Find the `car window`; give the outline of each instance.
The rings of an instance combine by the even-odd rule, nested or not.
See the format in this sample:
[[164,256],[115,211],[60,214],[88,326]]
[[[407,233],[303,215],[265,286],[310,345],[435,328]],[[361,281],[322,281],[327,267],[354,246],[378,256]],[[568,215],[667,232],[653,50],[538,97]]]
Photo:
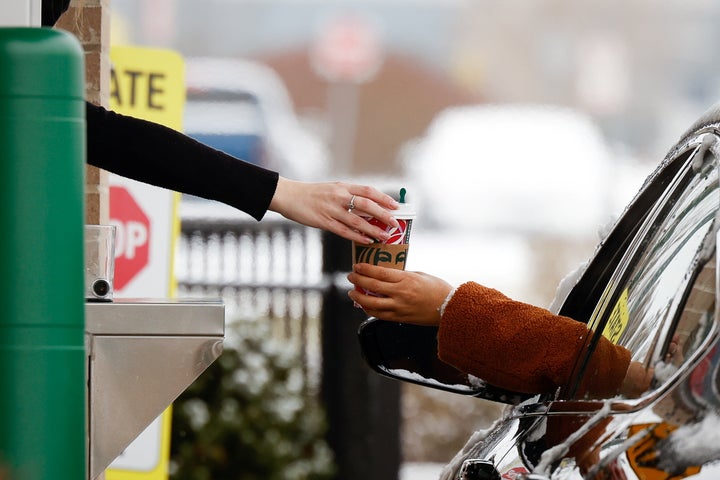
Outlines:
[[638,227],[607,285],[588,324],[594,334],[589,337],[586,350],[578,359],[572,384],[568,386],[567,396],[575,396],[581,382],[602,382],[607,385],[608,379],[587,377],[604,374],[602,369],[590,372],[587,368],[593,355],[600,355],[599,342],[609,342],[630,351],[631,363],[625,379],[616,379],[624,395],[633,397],[659,386],[700,349],[714,328],[715,272],[714,248],[715,244],[714,221],[720,200],[716,158],[699,144],[690,147],[690,155],[660,198]]
[[263,114],[256,96],[240,92],[202,91],[189,91],[184,114],[184,131],[192,138],[235,157],[256,165],[267,167],[266,143],[267,129]]
[[231,134],[264,135],[266,129],[261,109],[256,97],[248,95],[215,94],[211,92],[204,92],[200,94],[188,94],[184,116],[184,130],[191,134]]

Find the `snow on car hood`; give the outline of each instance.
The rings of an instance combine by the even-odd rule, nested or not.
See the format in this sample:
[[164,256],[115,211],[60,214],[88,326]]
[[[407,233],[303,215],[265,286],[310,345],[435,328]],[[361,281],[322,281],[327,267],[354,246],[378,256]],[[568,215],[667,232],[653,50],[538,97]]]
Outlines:
[[714,461],[720,460],[720,417],[715,411],[711,411],[698,423],[683,426],[674,431],[658,445],[659,468],[669,472],[682,472],[689,466],[702,465]]

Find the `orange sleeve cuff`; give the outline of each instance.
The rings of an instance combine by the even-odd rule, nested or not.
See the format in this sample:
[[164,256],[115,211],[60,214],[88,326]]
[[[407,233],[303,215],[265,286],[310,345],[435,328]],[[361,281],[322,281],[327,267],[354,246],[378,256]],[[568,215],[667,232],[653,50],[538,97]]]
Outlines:
[[[567,317],[556,315],[545,309],[513,300],[498,291],[469,281],[459,287],[447,305],[441,320],[438,335],[438,354],[442,360],[465,372],[478,377],[496,386],[524,393],[550,393],[567,384],[579,353],[585,342],[588,331],[584,324]],[[595,368],[604,379],[602,390],[619,388],[629,361],[629,352],[608,342],[603,343],[595,353],[587,371]],[[585,391],[594,392],[594,387]],[[617,386],[613,383],[617,375]]]

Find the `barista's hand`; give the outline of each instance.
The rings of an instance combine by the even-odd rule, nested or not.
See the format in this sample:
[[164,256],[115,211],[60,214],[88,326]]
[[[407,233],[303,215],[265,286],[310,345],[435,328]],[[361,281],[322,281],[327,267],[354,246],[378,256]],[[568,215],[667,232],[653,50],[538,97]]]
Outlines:
[[[279,213],[289,219],[308,226],[324,229],[350,240],[366,244],[373,243],[372,239],[385,240],[390,236],[381,229],[364,220],[360,215],[375,217],[390,226],[397,227],[397,222],[390,211],[398,208],[398,202],[388,195],[383,193],[372,187],[335,182],[329,183],[309,183],[293,181],[280,177],[273,197],[268,209]],[[352,198],[352,209],[350,204]]]
[[438,325],[440,321],[439,309],[452,288],[448,283],[439,278],[419,272],[411,272],[362,263],[354,265],[354,271],[348,275],[348,280],[355,285],[364,289],[386,296],[378,297],[364,294],[355,290],[349,292],[350,298],[362,307],[367,314],[384,320],[423,325]]

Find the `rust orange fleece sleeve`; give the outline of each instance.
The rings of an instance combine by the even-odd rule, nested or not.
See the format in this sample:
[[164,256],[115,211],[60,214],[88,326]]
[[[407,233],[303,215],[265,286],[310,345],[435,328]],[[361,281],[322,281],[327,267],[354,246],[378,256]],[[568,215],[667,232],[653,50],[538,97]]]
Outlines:
[[[469,281],[458,288],[446,307],[440,324],[438,336],[438,354],[443,361],[499,387],[526,393],[549,393],[566,384],[588,333],[585,324],[532,305],[512,300],[500,292]],[[620,388],[630,361],[630,352],[602,338],[585,372],[592,372],[591,381],[581,386],[581,393],[593,396],[613,396]]]

